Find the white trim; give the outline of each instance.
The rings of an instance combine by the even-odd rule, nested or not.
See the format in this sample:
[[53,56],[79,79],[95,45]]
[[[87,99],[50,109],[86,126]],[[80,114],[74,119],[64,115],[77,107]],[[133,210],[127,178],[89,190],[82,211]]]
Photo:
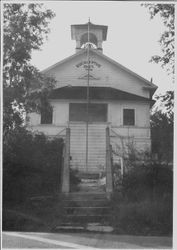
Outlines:
[[[150,126],[146,126],[142,127],[144,126],[139,126],[136,125],[131,127],[133,129],[150,129]],[[115,129],[113,128],[126,128],[127,126],[120,125],[116,125],[112,124],[111,127],[111,128]],[[129,127],[129,126],[128,125],[128,127]]]
[[[59,102],[66,103],[87,103],[87,100],[85,99],[49,99],[52,104],[52,102],[57,103],[61,103]],[[109,100],[90,100],[90,103],[95,103],[95,104],[99,103],[104,104],[109,104]]]

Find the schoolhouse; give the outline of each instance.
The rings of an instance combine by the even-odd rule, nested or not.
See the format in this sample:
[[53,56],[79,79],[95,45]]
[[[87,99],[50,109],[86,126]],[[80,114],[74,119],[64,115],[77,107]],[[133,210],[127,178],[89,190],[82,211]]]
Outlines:
[[52,108],[52,113],[47,116],[34,113],[29,114],[30,119],[28,125],[32,130],[42,132],[51,137],[55,137],[60,136],[66,138],[66,130],[68,127],[70,131],[69,142],[69,166],[82,172],[93,173],[98,173],[105,170],[107,166],[107,142],[112,145],[112,148],[116,151],[119,158],[123,158],[124,151],[130,141],[137,150],[144,151],[151,149],[150,118],[150,110],[153,104],[152,96],[157,88],[152,82],[147,80],[105,55],[104,56],[102,43],[107,40],[107,35],[108,27],[103,25],[96,25],[89,22],[85,24],[71,25],[71,39],[76,40],[76,50],[74,54],[44,70],[43,73],[56,79],[56,85],[50,96],[50,101]]

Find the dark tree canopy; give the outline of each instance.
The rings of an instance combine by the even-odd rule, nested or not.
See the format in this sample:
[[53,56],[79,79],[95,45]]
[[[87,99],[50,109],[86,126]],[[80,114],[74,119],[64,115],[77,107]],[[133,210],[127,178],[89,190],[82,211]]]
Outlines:
[[158,160],[162,162],[164,161],[168,163],[171,162],[169,163],[173,162],[173,117],[167,117],[169,116],[165,113],[160,112],[162,111],[155,111],[151,116],[151,127],[152,147],[152,153],[157,154],[158,158]]
[[35,67],[30,64],[32,50],[39,50],[47,37],[49,30],[48,26],[50,21],[54,16],[54,13],[50,10],[45,10],[43,4],[13,4],[9,3],[4,5],[3,11],[4,19],[3,30],[4,28],[3,37],[3,84],[4,90],[3,101],[4,108],[3,113],[4,129],[4,133],[13,128],[23,123],[23,111],[27,111],[36,107],[39,102],[39,97],[43,92],[47,93],[53,86],[54,80],[50,78],[47,78],[38,71]]

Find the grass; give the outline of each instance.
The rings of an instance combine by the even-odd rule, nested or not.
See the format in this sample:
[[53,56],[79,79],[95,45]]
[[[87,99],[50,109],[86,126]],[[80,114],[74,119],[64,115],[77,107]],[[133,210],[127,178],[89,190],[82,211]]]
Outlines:
[[158,199],[154,201],[150,199],[145,199],[147,200],[136,202],[127,202],[122,201],[113,205],[112,216],[112,223],[115,229],[115,232],[121,234],[144,235],[150,235],[154,236],[167,235],[169,236],[172,235],[172,203],[170,199],[165,200],[163,199]]
[[32,202],[30,201],[26,202],[22,205],[15,205],[12,210],[10,207],[4,207],[3,210],[3,230],[32,231],[49,231],[60,223],[64,214],[64,207],[62,199],[57,197],[53,197],[52,199],[46,199],[38,201]]

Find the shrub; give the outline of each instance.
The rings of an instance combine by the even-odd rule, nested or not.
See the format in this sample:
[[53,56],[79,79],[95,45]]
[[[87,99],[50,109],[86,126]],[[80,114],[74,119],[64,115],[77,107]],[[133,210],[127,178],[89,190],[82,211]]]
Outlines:
[[115,191],[112,197],[112,208],[113,206],[112,215],[112,223],[115,228],[117,233],[129,234],[152,235],[165,235],[172,234],[172,225],[173,203],[173,172],[169,168],[156,164],[151,164],[153,165],[135,167],[125,174],[123,179],[121,192]]
[[152,164],[148,166],[140,166],[132,168],[128,173],[126,173],[123,179],[123,185],[122,187],[124,199],[126,199],[130,201],[138,201],[143,200],[149,198],[153,198],[166,195],[167,194],[169,195],[173,193],[173,173],[169,168],[156,164]]
[[36,199],[32,199],[27,201],[12,209],[7,209],[9,208],[4,207],[3,212],[3,230],[8,230],[31,231],[47,231],[51,230],[51,228],[55,227],[59,224],[65,213],[64,206],[64,202],[61,196],[52,196],[50,197],[39,197]]
[[81,180],[78,176],[78,170],[76,169],[70,169],[70,188],[71,192],[78,191],[78,184],[81,183]]
[[172,204],[170,200],[158,200],[154,202],[150,200],[139,202],[128,202],[122,203],[114,207],[113,214],[113,225],[117,233],[127,234],[144,235],[172,235]]
[[60,187],[62,155],[63,142],[62,139],[58,139],[50,140],[43,134],[35,134],[35,135],[23,128],[21,128],[14,131],[10,134],[4,139],[3,154],[3,202],[6,204],[11,203],[14,205],[25,201],[29,197],[39,195],[44,195],[54,193],[58,191]]

